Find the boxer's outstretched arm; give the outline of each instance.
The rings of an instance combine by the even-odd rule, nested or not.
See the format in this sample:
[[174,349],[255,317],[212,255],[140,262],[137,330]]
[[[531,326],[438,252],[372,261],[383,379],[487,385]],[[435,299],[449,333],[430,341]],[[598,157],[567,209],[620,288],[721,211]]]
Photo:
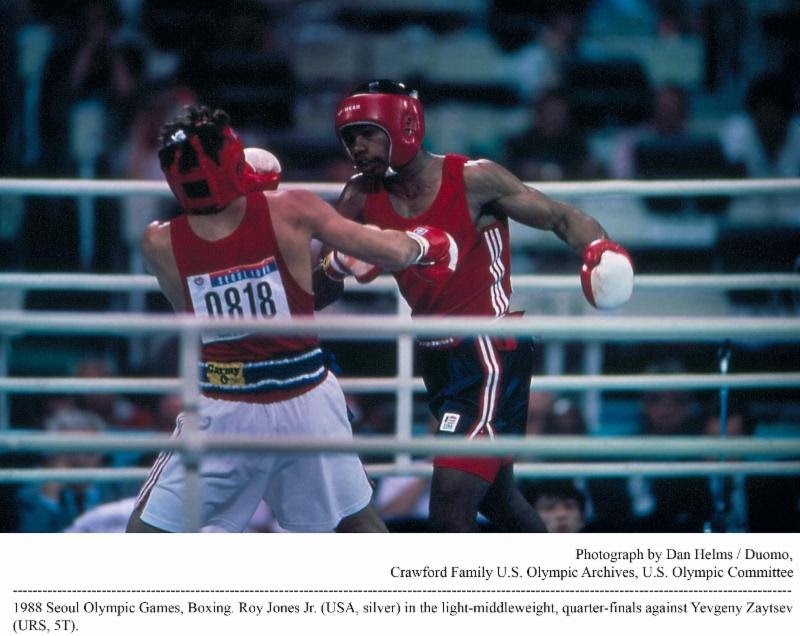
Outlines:
[[532,228],[553,232],[576,252],[581,253],[592,241],[609,237],[601,225],[592,217],[571,206],[554,200],[542,193],[525,185],[509,171],[498,164],[485,160],[477,160],[466,165],[464,175],[471,207],[485,213],[508,217]]
[[581,272],[582,288],[587,299],[593,306],[602,309],[611,309],[626,303],[632,294],[634,273],[631,258],[624,249],[609,239],[607,233],[595,219],[575,208],[553,200],[537,190],[528,187],[507,170],[493,162],[482,160],[469,163],[465,170],[468,198],[473,208],[497,216],[506,216],[534,228],[553,232],[582,257],[583,265]]
[[393,230],[375,230],[349,220],[338,214],[334,208],[312,193],[300,190],[293,190],[291,201],[286,202],[292,206],[295,217],[309,228],[311,235],[329,246],[390,271],[397,271],[415,263],[420,255],[420,248],[417,242],[408,237],[404,232]]

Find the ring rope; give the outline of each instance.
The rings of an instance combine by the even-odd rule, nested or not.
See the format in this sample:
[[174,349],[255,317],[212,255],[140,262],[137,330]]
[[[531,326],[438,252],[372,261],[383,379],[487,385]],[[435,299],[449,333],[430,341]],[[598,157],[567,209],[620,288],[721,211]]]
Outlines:
[[[539,462],[523,462],[514,464],[515,477],[548,479],[607,477],[626,477],[637,475],[653,477],[726,475],[731,474],[762,475],[783,475],[800,473],[800,461],[753,461],[657,462],[632,462],[561,462],[557,463]],[[400,476],[404,475],[431,476],[433,465],[416,463],[406,467],[389,464],[365,464],[366,471],[373,477]]]
[[[681,390],[686,389],[713,390],[725,387],[732,389],[780,388],[786,389],[800,386],[800,372],[778,373],[743,373],[722,375],[718,374],[584,375],[533,376],[531,386],[532,391],[592,391]],[[114,393],[170,394],[180,391],[183,379],[170,377],[152,378],[80,378],[38,377],[8,378],[0,377],[0,391],[22,394],[38,393],[49,394]],[[337,377],[339,383],[346,392],[364,394],[394,392],[402,382],[394,377],[369,378]],[[422,379],[415,376],[411,382],[411,390],[416,393],[424,393],[425,389]]]
[[[730,179],[633,181],[629,180],[588,181],[564,183],[540,182],[526,182],[528,186],[533,187],[551,196],[575,197],[612,195],[663,196],[678,194],[685,196],[703,196],[795,193],[800,191],[800,179]],[[0,182],[0,195],[71,196],[102,196],[117,197],[131,195],[151,195],[165,197],[173,196],[165,182],[154,180],[70,179],[36,179],[2,178]],[[281,189],[299,189],[310,190],[323,197],[337,198],[344,184],[335,182],[294,182],[281,184]]]
[[[777,475],[800,474],[800,462],[761,461],[757,462],[629,462],[551,463],[538,462],[514,464],[515,477],[546,479],[605,477],[627,477],[635,475],[654,477],[660,476],[675,477],[741,474],[748,475]],[[87,482],[108,482],[141,481],[147,478],[150,468],[73,468],[69,469],[0,469],[0,483]],[[379,478],[393,476],[411,476],[430,477],[433,469],[431,464],[417,462],[404,467],[391,464],[365,464],[365,469],[372,478]]]
[[[161,291],[154,276],[142,274],[23,273],[0,273],[0,289],[57,290],[112,292],[142,291],[155,292]],[[757,289],[761,290],[800,289],[800,274],[790,273],[762,273],[758,274],[678,275],[654,275],[644,274],[636,276],[636,291],[675,289],[706,290],[740,290]],[[577,275],[538,275],[526,274],[512,276],[512,283],[515,290],[557,291],[578,291],[581,285]],[[397,291],[393,277],[384,275],[365,285],[348,280],[346,286],[348,292],[359,293],[372,293],[376,291]]]
[[636,455],[641,458],[683,457],[690,458],[771,457],[800,457],[800,439],[780,438],[737,438],[674,436],[657,438],[636,436],[593,437],[553,436],[530,438],[496,438],[492,440],[444,439],[429,437],[400,440],[384,436],[356,436],[347,440],[288,437],[269,439],[256,436],[225,437],[196,435],[190,440],[159,434],[135,434],[121,433],[110,435],[63,433],[29,433],[15,432],[0,435],[0,450],[19,452],[28,451],[89,452],[118,451],[160,451],[165,450],[195,453],[219,451],[268,452],[282,453],[301,452],[329,452],[366,454],[385,453],[410,453],[424,455],[495,456],[535,456],[541,458],[618,458]]
[[491,336],[504,336],[534,334],[538,337],[568,341],[701,341],[746,339],[754,341],[800,341],[800,318],[724,317],[711,318],[596,316],[546,316],[524,317],[511,320],[452,317],[445,321],[435,317],[409,318],[381,315],[274,318],[268,321],[255,318],[226,321],[223,328],[217,320],[192,316],[85,312],[0,311],[0,331],[14,331],[32,333],[63,333],[101,335],[125,335],[133,333],[167,333],[177,331],[186,336],[197,335],[202,331],[215,332],[221,329],[280,335],[315,335],[335,339],[380,340],[393,339],[400,335],[420,335],[432,337],[468,336],[479,333]]

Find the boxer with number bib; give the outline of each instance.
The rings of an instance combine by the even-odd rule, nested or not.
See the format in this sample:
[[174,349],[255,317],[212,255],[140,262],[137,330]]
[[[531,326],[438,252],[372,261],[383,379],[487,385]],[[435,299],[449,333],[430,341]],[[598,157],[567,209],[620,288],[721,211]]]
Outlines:
[[[493,316],[501,320],[512,317],[508,218],[540,230],[551,231],[585,259],[581,281],[588,300],[597,308],[610,309],[627,301],[633,289],[633,269],[626,251],[611,241],[595,219],[574,208],[551,199],[526,185],[503,167],[491,161],[455,155],[434,155],[422,148],[425,129],[423,107],[415,92],[391,80],[374,80],[362,85],[340,102],[335,119],[335,130],[358,171],[341,192],[337,207],[342,216],[385,229],[413,232],[418,224],[432,225],[445,231],[458,257],[454,273],[442,266],[394,272],[400,289],[415,316]],[[496,338],[481,336],[417,341],[430,408],[438,423],[438,436],[494,439],[496,435],[524,435],[532,367],[531,338]],[[473,457],[436,457],[429,510],[433,529],[444,531],[473,531],[479,510],[498,527],[509,531],[545,531],[541,519],[517,490],[511,458]],[[325,259],[324,268],[335,281],[350,273],[365,283],[379,273],[348,253],[335,250]]]
[[[150,224],[140,241],[146,262],[176,311],[227,322],[242,318],[271,319],[313,315],[311,242],[321,241],[384,269],[453,270],[456,257],[444,232],[422,225],[413,236],[403,231],[369,229],[345,219],[319,197],[302,190],[277,191],[281,165],[269,151],[244,148],[224,112],[192,107],[162,128],[159,156],[166,180],[185,212],[170,222]],[[199,416],[202,433],[217,436],[308,437],[346,440],[352,436],[343,395],[316,337],[271,336],[225,329],[202,335]],[[199,465],[201,522],[204,529],[237,532],[243,529],[262,498],[268,504],[282,527],[294,531],[386,531],[370,503],[372,491],[358,456],[339,453],[307,453],[287,454],[226,452],[203,455]],[[179,455],[161,453],[144,485],[128,525],[128,531],[185,531],[185,469]],[[181,416],[175,434],[180,435]]]

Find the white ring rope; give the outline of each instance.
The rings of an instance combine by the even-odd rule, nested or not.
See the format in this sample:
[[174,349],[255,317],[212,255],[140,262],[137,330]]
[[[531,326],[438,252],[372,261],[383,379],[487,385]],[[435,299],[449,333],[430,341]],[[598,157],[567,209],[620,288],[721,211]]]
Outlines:
[[[596,390],[617,391],[656,390],[714,390],[722,388],[739,389],[774,388],[786,389],[800,386],[800,372],[778,373],[699,374],[649,374],[532,376],[531,388],[535,391],[574,391],[579,392]],[[40,393],[45,394],[118,393],[169,394],[179,392],[183,383],[180,378],[163,377],[159,378],[76,378],[44,377],[0,378],[0,391],[22,394]],[[339,382],[345,392],[363,394],[386,393],[394,392],[403,383],[396,377],[369,378],[338,377]],[[423,393],[425,389],[422,378],[413,378],[410,387],[414,393]]]
[[446,321],[436,317],[410,318],[376,315],[276,318],[266,321],[256,318],[226,321],[223,327],[218,320],[191,316],[113,313],[46,312],[0,311],[0,331],[59,334],[122,335],[178,332],[187,335],[223,330],[280,335],[317,335],[327,338],[353,340],[391,340],[400,335],[419,335],[432,337],[469,336],[477,333],[493,336],[532,335],[561,341],[648,341],[652,342],[733,340],[744,339],[755,341],[800,341],[800,318],[717,317],[713,318],[580,316],[542,316],[508,319],[449,317]]
[[[636,462],[549,463],[515,463],[514,468],[515,477],[546,479],[605,477],[629,477],[634,475],[670,477],[736,474],[774,476],[800,473],[800,462],[785,462],[762,461],[758,462]],[[143,481],[149,474],[150,468],[108,468],[88,469],[74,468],[70,469],[0,469],[0,483],[85,482],[106,482]],[[372,478],[394,476],[414,476],[429,477],[432,473],[432,464],[416,462],[404,467],[391,464],[365,464],[365,469]]]
[[[155,277],[142,274],[96,274],[43,272],[34,274],[28,273],[0,273],[0,289],[57,290],[112,292],[145,291],[152,292],[160,291]],[[750,290],[800,289],[800,274],[788,273],[761,273],[755,274],[683,275],[651,275],[645,274],[636,276],[636,292],[671,289],[708,290]],[[580,291],[580,281],[578,275],[539,275],[527,274],[512,276],[512,284],[515,290]],[[365,286],[348,279],[346,286],[347,292],[362,293],[372,293],[378,291],[397,292],[397,287],[393,278],[383,275]]]
[[[711,475],[743,474],[752,475],[783,475],[800,473],[800,462],[786,461],[769,461],[747,462],[740,461],[706,462],[568,462],[550,463],[544,462],[514,463],[514,476],[543,479],[584,478],[599,477],[629,477],[635,475],[654,477],[659,476],[669,477]],[[368,464],[364,467],[372,477],[380,477],[406,475],[431,476],[433,466],[429,464],[414,463],[405,467],[388,464]]]
[[800,439],[780,438],[736,438],[675,436],[663,437],[620,436],[608,437],[541,436],[537,437],[497,438],[490,440],[445,439],[429,437],[400,440],[387,436],[356,436],[349,440],[288,437],[266,439],[258,436],[239,436],[235,437],[199,436],[190,440],[159,434],[122,434],[107,435],[66,433],[29,433],[15,432],[0,435],[0,451],[54,451],[58,452],[155,451],[168,450],[195,453],[216,451],[269,452],[283,453],[296,452],[328,452],[368,454],[385,453],[409,453],[421,455],[484,456],[532,456],[540,458],[625,458],[635,455],[639,458],[660,458],[669,457],[702,458],[758,457],[783,458],[800,457]]
[[[667,180],[645,181],[619,180],[560,183],[546,182],[530,182],[526,184],[551,196],[570,197],[599,196],[666,196],[670,195],[695,196],[704,196],[794,193],[800,191],[800,179],[710,179],[706,180]],[[39,196],[100,196],[117,197],[131,195],[150,195],[168,197],[173,196],[164,181],[93,179],[36,179],[2,178],[0,182],[0,194]],[[294,182],[281,184],[282,189],[309,189],[322,197],[337,198],[344,184],[335,182]]]

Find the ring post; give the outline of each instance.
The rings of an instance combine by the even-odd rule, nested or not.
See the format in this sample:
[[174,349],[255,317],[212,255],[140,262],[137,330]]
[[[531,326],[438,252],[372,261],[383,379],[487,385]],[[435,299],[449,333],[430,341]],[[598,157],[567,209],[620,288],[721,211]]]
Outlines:
[[[712,514],[711,531],[718,532],[725,532],[729,529],[727,517],[729,500],[728,484],[725,476],[714,476],[711,481],[713,493],[713,501],[714,509]],[[720,411],[719,415],[720,423],[720,438],[724,440],[727,436],[728,394],[730,389],[726,384],[722,384],[719,389],[720,403]],[[717,356],[720,375],[726,376],[729,370],[730,360],[732,353],[730,340],[725,340],[717,351]]]
[[[413,424],[413,369],[414,341],[411,335],[407,334],[398,335],[397,346],[397,362],[398,384],[396,398],[397,402],[395,427],[397,440],[411,440]],[[406,317],[410,316],[410,308],[405,302],[397,288],[396,293],[397,315]],[[407,453],[398,453],[394,462],[399,466],[408,467],[411,463],[411,456]]]
[[180,333],[180,353],[181,375],[183,379],[182,395],[183,419],[183,428],[182,432],[185,446],[182,450],[182,459],[186,472],[186,497],[184,503],[184,515],[186,531],[191,532],[199,531],[201,527],[201,491],[198,471],[203,451],[201,438],[198,406],[199,398],[199,385],[198,372],[200,360],[200,335],[197,328],[185,325]]

